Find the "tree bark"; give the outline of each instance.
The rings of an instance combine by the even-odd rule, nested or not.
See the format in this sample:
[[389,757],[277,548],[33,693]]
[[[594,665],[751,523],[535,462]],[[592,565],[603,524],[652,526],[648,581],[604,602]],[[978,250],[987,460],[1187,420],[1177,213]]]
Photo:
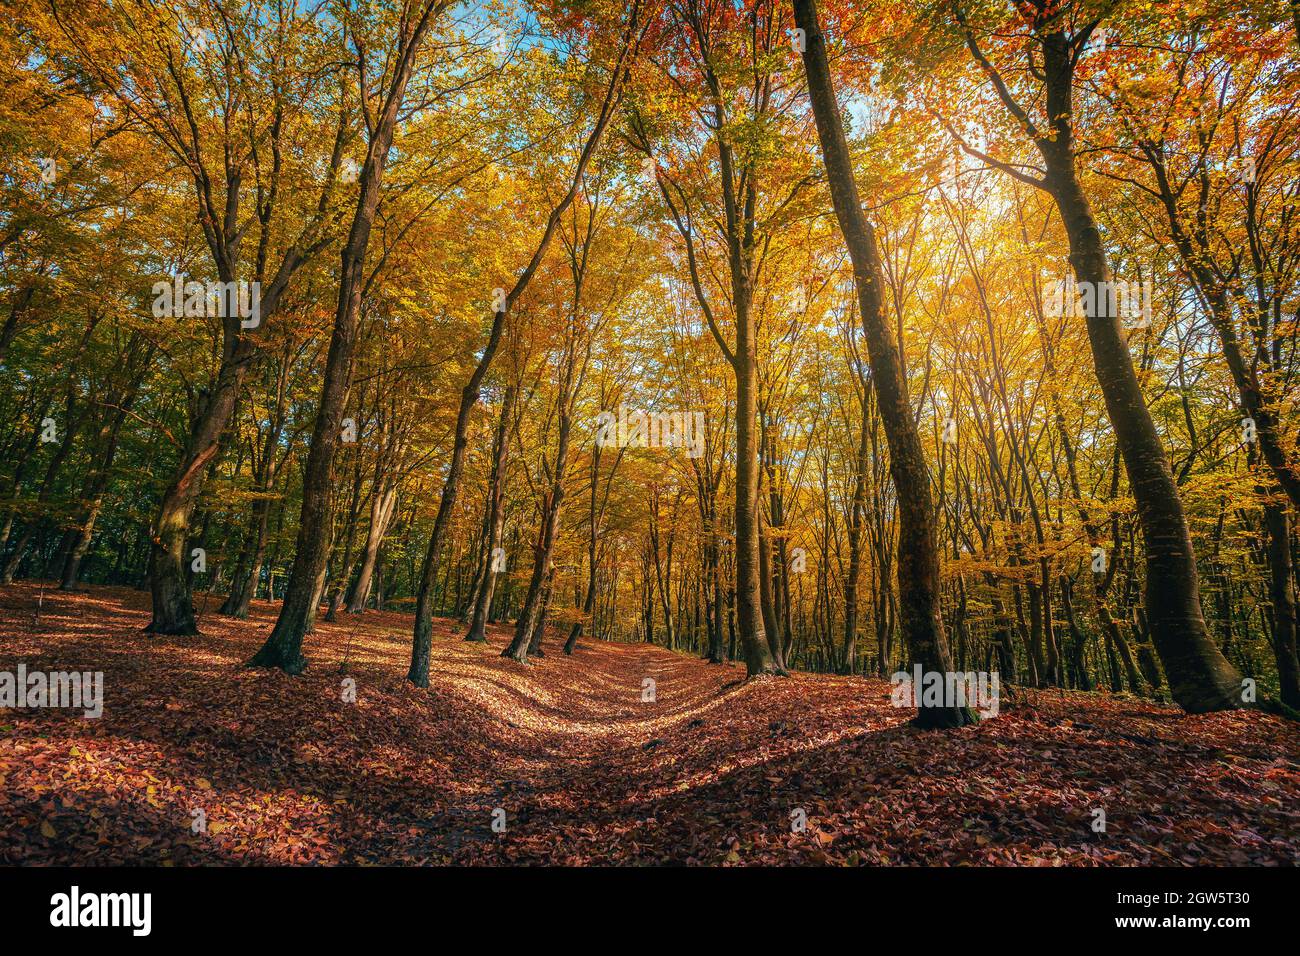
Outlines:
[[341,430],[364,287],[365,260],[389,154],[405,92],[421,46],[432,21],[446,8],[446,0],[427,0],[414,20],[404,20],[397,47],[392,81],[379,112],[360,178],[361,186],[356,211],[341,256],[339,294],[321,395],[303,480],[302,503],[297,544],[280,615],[270,636],[248,665],[278,668],[293,675],[301,672],[308,664],[301,651],[303,636],[314,628],[328,555],[334,491],[331,472]]
[[1300,710],[1300,664],[1297,660],[1297,617],[1291,544],[1291,525],[1286,507],[1280,503],[1270,501],[1264,506],[1264,519],[1267,532],[1267,552],[1269,576],[1269,590],[1273,613],[1273,648],[1278,671],[1281,702],[1294,709]]
[[[927,672],[950,673],[952,668],[941,615],[939,565],[928,469],[912,411],[898,349],[885,316],[882,297],[883,279],[874,233],[861,208],[814,0],[794,0],[795,20],[804,33],[803,61],[836,216],[851,259],[877,402],[890,453],[890,470],[898,497],[900,621],[911,659]],[[919,698],[916,725],[925,728],[958,727],[978,720],[971,708],[960,706],[924,706]]]
[[842,672],[848,674],[856,673],[857,658],[858,588],[861,572],[862,538],[866,490],[866,471],[868,464],[869,437],[868,433],[867,396],[865,391],[858,396],[862,407],[861,431],[855,464],[854,487],[850,508],[848,531],[849,560],[844,587],[844,623],[842,657]]
[[595,630],[593,619],[597,581],[597,562],[599,522],[602,510],[598,507],[598,494],[602,445],[594,444],[592,449],[589,509],[588,515],[589,527],[587,560],[588,564],[588,574],[585,596],[582,607],[582,618],[574,622],[563,648],[564,655],[571,655],[579,638],[584,630],[584,621],[591,621],[593,635]]
[[[1164,667],[1174,700],[1190,714],[1242,707],[1241,677],[1211,641],[1202,616],[1196,560],[1185,515],[1163,447],[1148,408],[1109,295],[1098,294],[1086,322],[1096,372],[1137,505],[1146,554],[1145,602],[1153,640]],[[1109,289],[1112,277],[1099,230],[1075,169],[1072,139],[1072,61],[1066,37],[1061,32],[1042,36],[1047,92],[1047,111],[1057,135],[1051,140],[1037,139],[1047,170],[1044,187],[1055,200],[1069,240],[1071,262],[1077,281],[1099,291]]]
[[478,587],[472,598],[470,625],[465,640],[471,642],[486,643],[485,629],[496,583],[495,550],[500,547],[505,470],[509,455],[509,427],[517,390],[511,384],[505,390],[493,447],[494,454],[488,489],[487,512],[484,530],[486,541],[480,569]]
[[452,455],[418,585],[411,662],[406,678],[417,687],[427,687],[432,640],[432,587],[459,487],[471,413],[478,400],[482,382],[495,356],[509,311],[529,285],[553,239],[562,217],[574,200],[587,168],[621,99],[629,61],[634,55],[645,28],[639,24],[640,0],[634,0],[619,56],[615,62],[596,123],[584,146],[567,193],[551,212],[542,236],[530,262],[507,295],[503,307],[495,312],[488,341],[469,381],[462,392],[456,423]]

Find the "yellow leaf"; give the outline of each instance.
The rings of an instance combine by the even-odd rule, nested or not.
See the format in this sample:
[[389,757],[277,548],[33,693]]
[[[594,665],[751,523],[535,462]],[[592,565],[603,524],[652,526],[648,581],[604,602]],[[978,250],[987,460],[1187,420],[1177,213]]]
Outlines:
[[58,833],[54,826],[48,821],[44,821],[41,825],[41,832],[46,838],[53,839],[57,837]]

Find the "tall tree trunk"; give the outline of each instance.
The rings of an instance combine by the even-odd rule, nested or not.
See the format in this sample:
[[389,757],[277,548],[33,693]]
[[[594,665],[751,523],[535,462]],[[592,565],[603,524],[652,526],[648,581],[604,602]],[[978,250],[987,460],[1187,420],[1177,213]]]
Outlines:
[[733,285],[739,287],[733,296],[736,330],[736,347],[733,361],[737,389],[736,412],[735,561],[735,611],[738,634],[746,661],[747,675],[751,677],[767,673],[780,673],[784,670],[773,657],[762,613],[758,496],[757,383],[755,329],[750,307],[750,293],[742,265],[733,268]]
[[781,632],[775,604],[771,539],[760,521],[759,534],[759,585],[760,607],[765,637],[774,667],[780,670],[785,670]]
[[[70,453],[77,433],[85,417],[86,409],[74,417],[72,392],[70,389],[65,407],[65,432],[48,464],[37,498],[37,505],[45,505],[55,488],[55,480],[64,462]],[[0,570],[0,584],[11,584],[21,564],[30,543],[43,519],[39,511],[30,516],[8,559]]]
[[279,668],[289,674],[301,673],[307,663],[301,651],[303,636],[313,629],[328,556],[334,493],[332,471],[350,379],[364,284],[364,270],[370,235],[380,198],[382,182],[401,106],[421,45],[433,19],[445,9],[446,0],[426,0],[411,21],[403,17],[403,32],[394,52],[395,64],[391,84],[380,109],[360,178],[360,194],[349,234],[341,255],[339,293],[321,394],[303,481],[301,514],[295,555],[277,624],[249,665]]
[[363,612],[368,599],[380,548],[395,511],[398,489],[394,486],[386,489],[372,501],[371,516],[360,567],[348,598],[346,606],[348,613],[358,614]]
[[1046,174],[1039,180],[996,160],[989,160],[1001,169],[1047,192],[1054,199],[1069,241],[1071,265],[1078,284],[1094,292],[1086,323],[1095,369],[1136,503],[1146,552],[1146,605],[1154,644],[1164,666],[1174,699],[1188,712],[1196,713],[1242,707],[1241,677],[1209,638],[1200,607],[1198,574],[1188,526],[1164,449],[1146,404],[1110,293],[1111,274],[1101,235],[1075,167],[1073,124],[1073,84],[1077,53],[1096,23],[1072,38],[1063,31],[1061,17],[1054,11],[1040,10],[1029,25],[1042,54],[1040,71],[1047,127],[1041,130],[1012,94],[993,65],[985,56],[959,5],[955,11],[970,53],[989,77],[1005,107],[1031,137],[1043,160]]
[[1270,593],[1273,613],[1273,648],[1278,671],[1281,701],[1289,707],[1300,710],[1300,665],[1297,661],[1297,618],[1291,545],[1291,526],[1287,509],[1280,502],[1270,501],[1264,507],[1264,517],[1267,534],[1267,551]]
[[262,568],[265,561],[271,507],[270,488],[265,487],[262,495],[254,503],[249,529],[250,537],[250,551],[247,563],[233,581],[231,590],[219,613],[243,620],[248,617],[251,602],[258,588]]
[[112,468],[119,445],[120,429],[139,392],[139,383],[128,386],[126,393],[115,396],[117,408],[111,413],[101,429],[99,446],[102,450],[95,467],[83,486],[82,499],[85,503],[78,524],[73,528],[61,570],[59,586],[61,590],[74,590],[78,582],[81,565],[92,539],[96,522],[102,508],[103,498],[112,476]]
[[487,345],[462,393],[456,423],[452,456],[418,583],[411,662],[406,678],[417,687],[427,687],[432,638],[432,587],[459,487],[471,413],[478,399],[482,382],[495,356],[509,310],[527,288],[552,241],[561,219],[574,200],[587,168],[621,99],[626,71],[645,29],[639,22],[640,0],[634,0],[619,55],[613,67],[597,121],[584,146],[566,194],[550,214],[543,234],[530,262],[507,295],[501,308],[495,311]]
[[[360,455],[355,457],[353,484],[344,531],[344,547],[337,575],[334,571],[334,555],[328,562],[326,575],[332,582],[325,618],[327,622],[335,622],[338,607],[341,602],[351,574],[353,550],[361,506],[363,481]],[[370,490],[372,512],[380,496],[381,486],[377,469],[376,479]],[[324,591],[324,578],[315,600],[318,606]]]
[[710,637],[709,663],[724,664],[729,660],[728,644],[724,639],[724,627],[723,622],[726,615],[726,599],[721,556],[716,525],[717,515],[715,507],[711,506],[712,523],[709,532],[709,567],[708,572],[711,578],[712,614],[712,631]]
[[518,619],[514,638],[500,655],[519,662],[525,662],[535,640],[540,647],[540,628],[544,626],[549,593],[547,582],[553,572],[552,561],[561,510],[565,496],[564,483],[573,410],[569,390],[572,386],[573,368],[565,370],[566,382],[561,388],[559,399],[561,404],[558,440],[553,480],[543,499],[542,518],[534,553],[534,563],[528,590]]
[[485,629],[496,583],[496,551],[500,546],[505,470],[509,454],[509,424],[516,396],[515,386],[507,387],[502,399],[502,405],[494,442],[493,464],[489,480],[487,510],[484,534],[486,539],[479,576],[479,586],[472,599],[470,624],[465,641],[486,643]]
[[533,626],[532,634],[529,640],[527,650],[528,656],[545,657],[542,645],[550,603],[553,595],[553,587],[556,569],[552,563],[547,572]]
[[1093,683],[1087,669],[1086,654],[1086,640],[1078,625],[1073,606],[1073,580],[1063,573],[1059,579],[1061,593],[1062,609],[1072,638],[1071,655],[1074,686],[1085,691],[1093,690]]
[[[928,469],[912,412],[898,350],[885,316],[882,297],[883,279],[874,232],[862,213],[814,0],[794,0],[795,21],[804,32],[803,60],[834,208],[852,263],[877,402],[890,453],[890,469],[898,498],[898,567],[901,623],[911,659],[927,672],[951,673],[952,667],[941,615],[939,565]],[[958,727],[978,720],[970,708],[962,706],[924,706],[917,687],[918,726],[929,728]]]
[[[1164,666],[1174,700],[1190,714],[1242,707],[1241,677],[1210,639],[1201,611],[1198,573],[1188,525],[1164,449],[1152,419],[1110,296],[1096,293],[1086,324],[1098,379],[1137,506],[1146,555],[1145,603],[1153,641]],[[1037,140],[1047,169],[1045,187],[1055,200],[1069,240],[1071,262],[1077,281],[1096,290],[1108,290],[1112,278],[1099,230],[1075,169],[1072,140],[1072,58],[1065,34],[1055,33],[1042,37],[1047,88],[1047,110],[1057,134],[1053,141]]]
[[868,463],[869,442],[867,412],[867,397],[865,393],[860,398],[863,411],[858,449],[855,464],[854,487],[850,508],[848,531],[849,561],[844,586],[844,625],[842,655],[842,672],[848,674],[856,673],[857,656],[858,588],[861,572],[862,536],[866,489],[866,470]]
[[600,511],[598,504],[598,494],[602,445],[594,442],[592,451],[591,478],[588,519],[589,529],[587,554],[588,574],[585,596],[582,607],[582,617],[573,623],[563,648],[564,655],[571,655],[584,629],[584,621],[592,621],[592,632],[595,633],[593,613],[595,605],[595,596],[597,581],[597,551]]
[[[3,555],[7,548],[19,506],[23,484],[28,470],[35,462],[37,449],[40,443],[42,427],[38,424],[31,431],[24,448],[19,454],[9,486],[8,493],[10,504],[6,511],[4,524],[0,531],[0,555]],[[48,399],[41,408],[40,413],[34,416],[37,423],[43,419],[49,409]]]
[[152,618],[145,630],[149,633],[180,635],[198,634],[187,571],[190,556],[187,551],[190,523],[207,471],[219,454],[222,434],[233,413],[242,384],[254,355],[253,344],[245,337],[237,336],[228,345],[211,395],[196,419],[179,467],[163,496],[153,525],[149,580],[152,599]]

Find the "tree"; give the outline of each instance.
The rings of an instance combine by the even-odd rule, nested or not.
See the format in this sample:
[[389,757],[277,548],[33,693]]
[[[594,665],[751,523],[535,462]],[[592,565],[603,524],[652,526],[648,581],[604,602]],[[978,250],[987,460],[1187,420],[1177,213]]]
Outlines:
[[1139,510],[1146,557],[1146,615],[1175,699],[1187,712],[1199,713],[1242,706],[1241,677],[1209,638],[1201,611],[1199,577],[1187,521],[1169,464],[1142,392],[1121,326],[1121,317],[1110,294],[1113,278],[1103,240],[1077,168],[1073,102],[1075,73],[1081,54],[1102,20],[1080,11],[1074,23],[1073,10],[1042,0],[1031,0],[1020,6],[1024,41],[1040,56],[1044,119],[1035,119],[1021,104],[981,47],[980,39],[959,5],[954,12],[971,55],[983,70],[1005,108],[1034,143],[1044,165],[1039,178],[963,143],[965,151],[1046,192],[1055,200],[1070,246],[1070,260],[1078,285],[1095,291],[1085,317],[1095,369]]
[[640,4],[637,0],[630,9],[624,22],[594,124],[581,150],[567,190],[548,216],[542,235],[528,264],[514,284],[494,305],[492,322],[486,346],[461,396],[454,434],[452,456],[444,483],[438,511],[421,572],[417,596],[411,664],[407,677],[416,687],[427,687],[432,634],[432,588],[451,514],[459,488],[471,414],[478,400],[482,384],[495,356],[510,309],[526,291],[548,250],[562,217],[573,202],[584,176],[621,101],[627,74],[646,27],[640,20]]
[[[814,0],[795,0],[795,21],[804,34],[803,57],[812,107],[822,148],[833,205],[851,259],[875,393],[890,450],[890,470],[899,501],[899,566],[900,622],[912,661],[928,672],[948,674],[953,671],[940,605],[938,556],[928,470],[915,425],[897,348],[884,317],[882,299],[883,277],[872,227],[862,213]],[[929,728],[957,727],[977,720],[970,708],[955,705],[925,706],[917,687],[918,726]]]
[[369,36],[353,34],[367,139],[365,159],[360,172],[360,190],[349,234],[342,251],[338,300],[323,385],[305,471],[298,539],[281,612],[271,635],[250,661],[251,666],[274,667],[296,675],[307,665],[301,651],[303,636],[313,628],[323,587],[333,501],[332,464],[340,436],[363,292],[367,250],[380,200],[384,174],[406,94],[426,35],[449,5],[448,0],[414,0],[403,5],[396,25],[391,76],[380,75],[383,90],[372,116],[370,110]]

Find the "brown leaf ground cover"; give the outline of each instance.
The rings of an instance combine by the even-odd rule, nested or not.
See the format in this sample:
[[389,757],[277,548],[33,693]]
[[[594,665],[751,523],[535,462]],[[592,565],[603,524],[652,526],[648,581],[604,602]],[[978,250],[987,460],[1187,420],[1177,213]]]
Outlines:
[[[301,678],[242,667],[274,623],[275,606],[258,602],[248,622],[204,613],[202,638],[147,637],[147,594],[108,587],[70,595],[27,582],[0,589],[0,670],[103,670],[106,702],[100,720],[61,710],[0,710],[0,862],[57,864],[758,863],[1102,865],[1300,863],[1300,739],[1293,724],[1258,712],[1189,717],[1147,702],[1098,694],[1040,692],[976,727],[936,734],[907,728],[908,712],[890,706],[887,681],[808,675],[743,682],[743,668],[714,666],[656,647],[583,642],[571,659],[557,651],[525,668],[498,657],[508,632],[494,628],[488,648],[464,643],[454,622],[438,621],[429,691],[407,685],[410,615],[374,612],[320,625],[305,647],[312,665]],[[1106,833],[1093,833],[1094,807],[1106,811]],[[641,701],[646,677],[656,680],[656,701]],[[356,703],[342,699],[347,677],[356,680]],[[505,833],[490,828],[496,809],[505,810]],[[800,810],[808,820],[803,833],[791,830]],[[198,809],[208,832],[193,832]]]

